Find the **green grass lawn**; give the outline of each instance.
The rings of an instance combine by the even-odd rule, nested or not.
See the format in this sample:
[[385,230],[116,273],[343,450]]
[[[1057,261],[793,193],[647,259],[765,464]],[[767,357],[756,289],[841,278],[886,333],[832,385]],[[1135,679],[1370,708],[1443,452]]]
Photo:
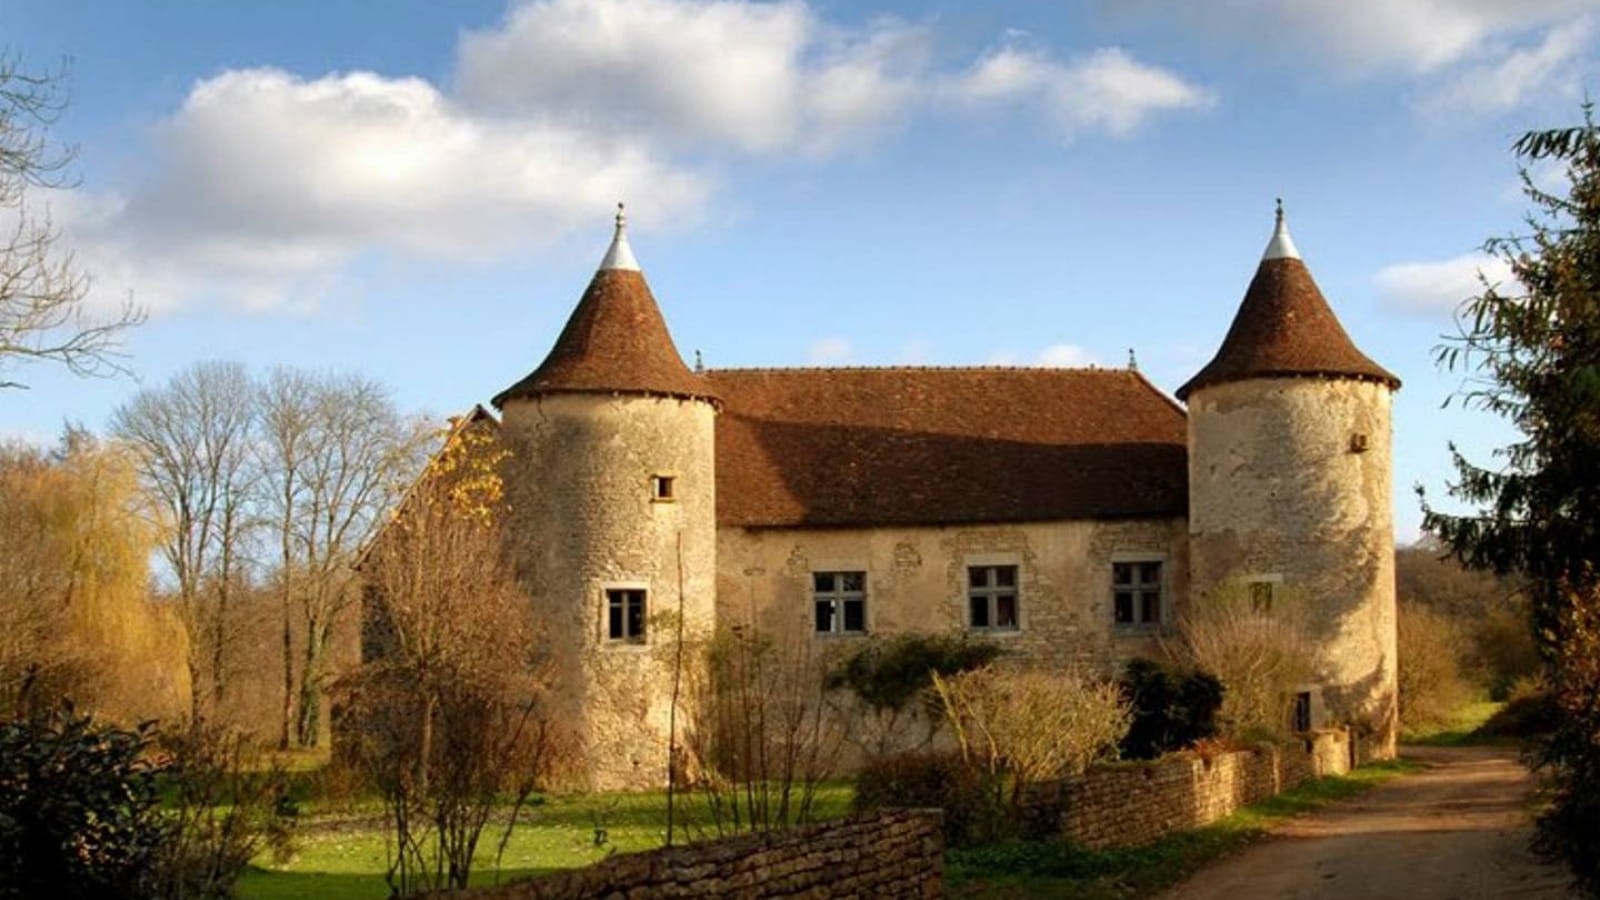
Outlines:
[[1360,793],[1395,776],[1422,768],[1420,763],[1402,760],[1371,765],[1341,776],[1322,778],[1243,809],[1229,817],[1199,829],[1173,834],[1142,848],[1090,851],[1054,841],[1011,841],[979,847],[954,849],[947,853],[947,893],[953,900],[1017,900],[1041,897],[1070,897],[1076,900],[1125,900],[1148,896],[1175,883],[1202,866],[1262,837],[1272,826],[1288,818]]
[[[591,864],[611,854],[652,849],[664,845],[666,794],[658,793],[579,795],[549,798],[525,811],[505,851],[500,871],[493,864],[500,828],[492,823],[485,831],[473,883],[483,883]],[[383,874],[387,867],[385,840],[377,806],[368,804],[358,809],[356,816],[309,815],[299,839],[297,857],[281,867],[262,859],[237,885],[241,900],[288,900],[313,896],[322,900],[382,900],[389,895]],[[847,814],[852,792],[847,783],[825,785],[817,794],[816,817],[836,818]],[[704,801],[698,797],[680,798],[690,822],[708,823]]]
[[1499,738],[1485,738],[1476,732],[1506,705],[1502,702],[1484,700],[1471,702],[1462,707],[1449,721],[1424,728],[1408,730],[1402,734],[1401,743],[1428,746],[1461,746],[1482,743],[1506,743],[1509,739]]

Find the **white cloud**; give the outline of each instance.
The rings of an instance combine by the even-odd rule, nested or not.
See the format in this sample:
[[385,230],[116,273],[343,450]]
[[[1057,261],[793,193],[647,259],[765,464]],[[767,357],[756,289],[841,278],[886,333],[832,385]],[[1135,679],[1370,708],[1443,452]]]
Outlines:
[[829,336],[814,340],[808,345],[807,352],[808,362],[815,365],[839,364],[846,361],[854,356],[854,347],[848,339],[840,336]]
[[1536,45],[1513,50],[1492,61],[1468,67],[1454,74],[1421,100],[1423,110],[1436,115],[1501,113],[1516,108],[1537,93],[1575,96],[1577,87],[1573,62],[1588,46],[1594,30],[1591,19],[1583,18],[1548,30]]
[[735,0],[544,0],[515,7],[501,26],[463,36],[457,78],[465,101],[499,113],[536,114],[618,133],[648,133],[688,147],[710,142],[750,152],[825,151],[875,129],[905,111],[917,90],[916,77],[927,61],[927,30],[886,19],[855,33],[831,26],[802,2],[752,3]]
[[1200,4],[1187,0],[1112,0],[1115,8],[1163,22],[1198,28],[1262,48],[1297,64],[1308,57],[1324,60],[1347,72],[1360,75],[1384,68],[1422,74],[1473,58],[1507,35],[1546,28],[1600,7],[1598,0],[1300,0],[1219,0]]
[[1085,132],[1102,132],[1119,138],[1129,135],[1154,114],[1173,110],[1206,109],[1215,104],[1215,95],[1164,69],[1138,62],[1118,48],[1104,48],[1064,62],[1037,51],[1008,45],[981,58],[968,72],[950,81],[946,88],[953,97],[969,105],[988,105],[998,102],[1034,103],[1064,134],[1071,136]]
[[1483,286],[1479,273],[1492,284],[1511,286],[1513,281],[1508,265],[1500,258],[1481,253],[1472,253],[1445,260],[1399,263],[1387,266],[1377,273],[1375,280],[1382,303],[1389,308],[1405,312],[1429,314],[1454,312],[1463,301],[1482,292]]
[[1045,347],[1036,357],[1035,364],[1040,366],[1070,368],[1095,365],[1099,362],[1092,353],[1077,345],[1061,343]]
[[105,294],[132,289],[139,302],[159,311],[200,292],[249,308],[275,307],[292,295],[303,304],[320,292],[315,284],[364,249],[391,249],[438,258],[483,259],[559,238],[577,226],[592,226],[618,197],[636,198],[629,212],[645,223],[691,216],[711,190],[708,177],[660,160],[644,147],[544,123],[473,119],[426,81],[356,73],[302,79],[278,69],[228,71],[194,86],[183,106],[158,126],[155,169],[128,195],[62,195],[72,213],[61,218]]
[[1059,343],[1045,347],[1029,359],[1011,350],[999,350],[991,354],[985,363],[989,365],[1006,366],[1030,366],[1060,368],[1079,368],[1099,365],[1098,358],[1080,346],[1067,343]]
[[912,116],[1012,103],[1051,119],[1067,134],[1126,136],[1159,112],[1207,105],[1211,95],[1175,75],[1110,48],[1063,62],[1041,51],[1001,50],[968,67],[935,65],[930,28],[888,18],[853,28],[834,24],[801,0],[535,0],[512,7],[501,24],[460,38],[453,86],[447,90],[424,79],[357,72],[302,76],[274,68],[230,70],[195,83],[182,104],[153,129],[153,155],[141,178],[112,192],[60,194],[61,222],[97,281],[96,298],[107,306],[127,296],[158,313],[199,299],[252,309],[307,311],[347,287],[340,274],[362,254],[390,252],[454,260],[492,260],[601,227],[611,203],[626,198],[636,224],[692,225],[718,186],[718,163],[729,154],[813,158],[864,145]]

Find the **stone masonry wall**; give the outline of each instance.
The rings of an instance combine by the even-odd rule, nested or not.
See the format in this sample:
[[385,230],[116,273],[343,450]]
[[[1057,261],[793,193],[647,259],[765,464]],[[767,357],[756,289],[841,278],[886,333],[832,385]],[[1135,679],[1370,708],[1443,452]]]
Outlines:
[[1198,603],[1232,579],[1278,579],[1288,600],[1305,605],[1317,652],[1315,681],[1322,691],[1313,720],[1318,727],[1354,725],[1378,738],[1377,755],[1393,755],[1397,718],[1395,581],[1392,482],[1391,389],[1387,385],[1346,379],[1272,378],[1223,384],[1196,391],[1189,403],[1191,601]]
[[1349,733],[1341,730],[1318,732],[1301,741],[1279,745],[1263,744],[1251,750],[1230,751],[1205,758],[1193,753],[1176,754],[1146,763],[1122,763],[1093,768],[1083,775],[1036,788],[1024,807],[1027,826],[1035,833],[1060,835],[1068,840],[1092,848],[1143,846],[1173,832],[1199,827],[1218,820],[1248,804],[1263,800],[1317,777],[1349,771],[1351,758]]
[[941,810],[885,810],[871,815],[778,832],[745,836],[642,853],[618,855],[588,867],[465,893],[474,900],[586,900],[597,898],[707,900],[729,898],[740,900],[882,898],[886,900],[935,900],[943,896]]

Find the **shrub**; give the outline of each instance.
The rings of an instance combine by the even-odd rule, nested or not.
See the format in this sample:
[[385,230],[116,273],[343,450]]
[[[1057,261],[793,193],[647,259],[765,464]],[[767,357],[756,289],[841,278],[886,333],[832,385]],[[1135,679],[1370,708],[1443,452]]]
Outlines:
[[1081,772],[1095,761],[1113,756],[1128,730],[1132,711],[1116,683],[1092,680],[1073,672],[1034,670],[1003,670],[990,666],[945,678],[934,675],[934,685],[965,762],[985,774],[996,784],[1006,781],[1013,810],[1018,809],[1027,786]]
[[950,676],[986,665],[1000,657],[1004,650],[995,642],[971,639],[964,634],[903,633],[884,639],[874,638],[832,666],[823,684],[828,692],[847,692],[859,707],[846,712],[846,718],[862,732],[853,736],[857,743],[873,755],[881,755],[903,747],[910,724],[920,719],[927,726],[921,742],[925,747],[944,718],[937,701],[930,692],[933,675]]
[[1558,726],[1561,713],[1552,694],[1543,686],[1535,682],[1529,682],[1516,689],[1506,703],[1476,730],[1475,734],[1488,737],[1530,739],[1549,734]]
[[0,898],[69,897],[104,899],[153,897],[162,844],[170,835],[169,823],[158,808],[160,766],[150,760],[156,735],[149,724],[131,730],[101,725],[67,706],[51,714],[0,722]]
[[1200,740],[1213,737],[1217,731],[1217,715],[1223,701],[1224,689],[1220,680],[1205,672],[1146,659],[1134,659],[1127,664],[1121,684],[1123,693],[1132,706],[1132,724],[1121,745],[1122,756],[1132,759],[1153,759],[1167,752],[1185,748]]
[[1455,621],[1439,611],[1425,606],[1403,605],[1398,609],[1398,684],[1402,722],[1408,729],[1447,722],[1470,698],[1470,690],[1462,674],[1461,662],[1467,651],[1466,641]]
[[1314,646],[1308,635],[1303,600],[1291,593],[1276,593],[1267,606],[1260,605],[1243,583],[1229,582],[1196,600],[1179,620],[1179,638],[1169,650],[1177,661],[1215,675],[1226,689],[1219,715],[1221,726],[1233,737],[1282,737],[1291,725],[1295,691],[1313,676]]
[[959,846],[994,840],[1005,833],[1011,818],[999,800],[1001,793],[980,770],[968,765],[959,754],[951,752],[905,752],[875,758],[863,766],[857,774],[853,807],[858,813],[884,807],[939,808],[944,810],[944,832],[947,845]]

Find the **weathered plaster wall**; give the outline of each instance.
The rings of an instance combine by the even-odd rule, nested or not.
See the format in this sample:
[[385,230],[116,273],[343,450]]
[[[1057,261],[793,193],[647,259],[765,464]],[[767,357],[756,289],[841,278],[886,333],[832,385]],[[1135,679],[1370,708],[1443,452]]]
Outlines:
[[1059,668],[1078,666],[1106,673],[1130,657],[1154,652],[1155,631],[1113,627],[1111,561],[1128,557],[1163,560],[1168,622],[1187,591],[1187,558],[1184,520],[1167,520],[1086,521],[967,526],[848,529],[723,529],[719,535],[718,617],[725,623],[753,622],[770,634],[810,636],[818,647],[842,647],[859,638],[814,634],[811,572],[849,570],[867,572],[867,629],[869,634],[967,629],[967,565],[1017,565],[1020,587],[1019,630],[985,632],[1014,651],[1021,661]]
[[[1320,655],[1318,663],[1325,707],[1331,720],[1373,727],[1392,754],[1397,715],[1394,548],[1392,509],[1391,392],[1386,385],[1346,379],[1253,379],[1204,388],[1190,396],[1190,554],[1195,603],[1229,579],[1280,574],[1286,594],[1308,604]],[[1365,435],[1365,450],[1356,450],[1351,440]]]
[[[512,455],[507,478],[519,572],[546,636],[568,721],[580,734],[591,786],[600,788],[657,786],[666,780],[672,675],[669,645],[681,596],[688,636],[708,632],[712,621],[717,561],[714,478],[713,407],[705,402],[656,397],[567,394],[507,403],[502,430]],[[604,590],[608,587],[645,587],[648,593],[649,630],[643,645],[608,641]],[[650,477],[663,474],[675,477],[673,502],[652,501]]]

